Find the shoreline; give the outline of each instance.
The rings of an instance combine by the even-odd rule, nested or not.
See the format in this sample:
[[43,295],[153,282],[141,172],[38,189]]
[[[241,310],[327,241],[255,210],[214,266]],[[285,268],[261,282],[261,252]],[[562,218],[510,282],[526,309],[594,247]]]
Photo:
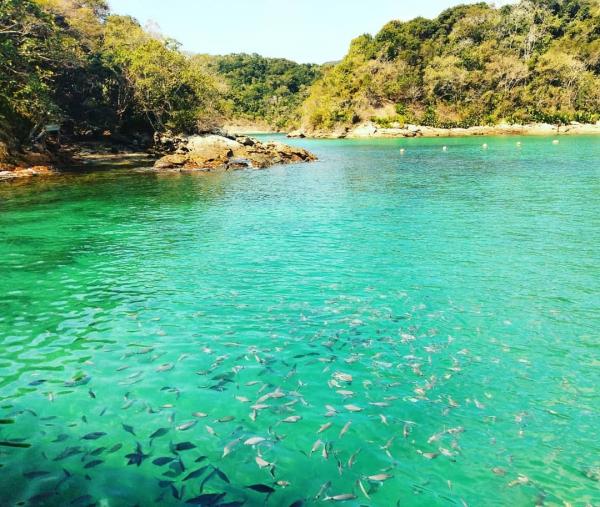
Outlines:
[[418,125],[412,125],[385,127],[378,127],[374,122],[365,122],[351,129],[343,128],[331,131],[316,131],[312,132],[303,130],[293,131],[288,134],[288,138],[341,139],[396,138],[411,138],[422,137],[426,138],[447,137],[498,136],[553,136],[576,135],[600,135],[600,122],[595,124],[585,124],[573,122],[567,125],[555,125],[540,123],[522,125],[516,124],[501,124],[494,126],[477,126],[466,128],[441,128]]
[[[64,159],[60,157],[53,158],[49,156],[44,157],[33,154],[38,160],[34,163],[18,162],[13,164],[5,163],[0,164],[0,183],[33,178],[52,177],[87,172],[91,170],[120,169],[124,170],[136,168],[145,163],[152,165],[159,157],[149,152],[136,149],[122,149],[116,152],[110,151],[106,146],[102,146],[97,149],[90,149],[88,145],[81,145],[76,154]],[[25,157],[32,154],[25,154]]]
[[[539,136],[600,135],[600,122],[593,124],[585,124],[573,122],[567,125],[555,125],[539,123],[523,125],[513,124],[502,124],[495,126],[476,126],[468,128],[440,128],[417,125],[378,127],[374,122],[365,122],[351,129],[345,127],[330,131],[313,131],[297,130],[287,134],[287,138],[328,139],[364,139],[433,138],[442,138],[488,136]],[[143,161],[153,163],[160,159],[160,155],[147,151],[141,151],[137,148],[114,150],[100,143],[85,143],[75,146],[77,152],[67,164],[50,160],[34,153],[29,164],[0,164],[0,182],[30,178],[54,176],[77,172],[74,168],[78,166],[86,169],[99,168],[116,165],[123,169],[129,169]],[[245,137],[240,125],[228,125],[223,130],[235,132],[234,136]],[[199,171],[201,168],[184,168],[176,163],[169,167],[164,167],[165,171],[184,170]],[[256,134],[283,134],[272,130],[256,132],[257,125],[248,125],[247,129]],[[276,154],[274,163],[280,162]],[[272,165],[260,160],[265,165]],[[214,170],[218,167],[207,167]]]
[[[263,142],[247,136],[237,135],[213,135],[177,136],[164,136],[160,138],[161,145],[149,150],[142,151],[136,146],[118,148],[102,143],[71,144],[63,154],[69,153],[68,157],[53,156],[48,153],[42,154],[34,153],[24,154],[21,163],[0,163],[0,182],[87,172],[91,170],[139,170],[169,173],[178,172],[198,172],[203,173],[232,171],[246,169],[263,169],[279,164],[286,164],[315,161],[318,157],[303,148],[272,141]],[[35,158],[35,163],[24,160],[28,157]]]

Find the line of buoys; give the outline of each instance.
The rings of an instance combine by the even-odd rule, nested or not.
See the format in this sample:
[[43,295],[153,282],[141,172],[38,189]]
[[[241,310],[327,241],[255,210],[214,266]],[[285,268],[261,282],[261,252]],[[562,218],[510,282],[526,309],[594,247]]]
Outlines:
[[[487,150],[489,147],[488,143],[483,143],[482,145],[482,149]],[[558,139],[554,139],[552,142],[553,145],[557,145],[561,143]],[[517,140],[516,144],[517,148],[521,148],[522,146],[522,142]],[[403,155],[407,152],[405,148],[400,148],[400,154]],[[441,148],[443,152],[447,152],[449,147],[445,145]]]

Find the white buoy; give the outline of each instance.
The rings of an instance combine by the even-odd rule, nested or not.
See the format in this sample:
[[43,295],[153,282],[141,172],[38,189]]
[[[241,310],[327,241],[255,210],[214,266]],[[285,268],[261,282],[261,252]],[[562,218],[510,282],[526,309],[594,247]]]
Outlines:
[[403,154],[401,155],[405,154],[405,149],[403,148],[400,149],[400,154]]
[[448,150],[448,147],[447,146],[443,146],[442,150],[445,152],[449,151]]
[[522,144],[519,140],[516,144],[517,147],[521,147]]
[[557,145],[558,145],[560,141],[556,139],[552,141],[552,144]]
[[488,149],[488,144],[486,143],[485,142],[482,146],[482,147],[484,150]]

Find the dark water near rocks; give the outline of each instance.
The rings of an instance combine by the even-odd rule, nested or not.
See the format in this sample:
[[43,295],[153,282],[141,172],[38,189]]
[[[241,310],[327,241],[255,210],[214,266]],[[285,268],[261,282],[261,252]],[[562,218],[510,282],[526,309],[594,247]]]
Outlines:
[[240,505],[286,506],[303,499],[308,506],[342,494],[346,505],[600,505],[599,286],[600,138],[570,137],[553,146],[549,138],[436,139],[361,141],[296,141],[320,155],[319,163],[211,176],[135,174],[120,170],[0,186],[0,504],[5,505]]

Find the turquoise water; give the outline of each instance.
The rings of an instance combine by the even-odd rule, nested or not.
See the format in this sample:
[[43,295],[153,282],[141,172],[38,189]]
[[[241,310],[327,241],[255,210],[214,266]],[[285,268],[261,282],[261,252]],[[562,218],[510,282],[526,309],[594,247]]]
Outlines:
[[411,506],[600,505],[599,296],[600,137],[567,137],[554,146],[549,138],[430,139],[363,141],[294,141],[319,155],[318,163],[210,176],[137,174],[117,170],[0,186],[0,504],[5,505],[242,505],[309,505],[346,500],[343,505]]

